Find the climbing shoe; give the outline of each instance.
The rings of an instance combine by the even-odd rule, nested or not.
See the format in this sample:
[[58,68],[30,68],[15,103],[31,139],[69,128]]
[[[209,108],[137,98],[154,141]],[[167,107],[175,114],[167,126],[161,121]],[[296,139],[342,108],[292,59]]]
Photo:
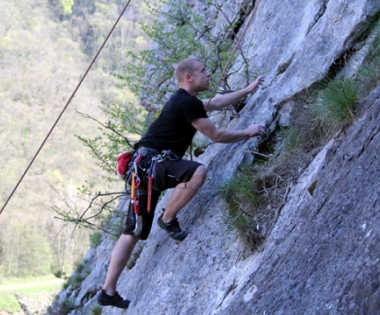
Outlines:
[[112,296],[109,295],[105,293],[105,292],[102,288],[101,291],[99,295],[98,296],[98,304],[102,306],[113,306],[119,308],[125,309],[129,307],[130,301],[128,300],[124,300],[117,292]]
[[159,226],[167,232],[168,232],[169,236],[175,240],[180,241],[184,240],[188,234],[186,231],[182,231],[179,225],[177,218],[176,218],[171,221],[167,223],[164,223],[162,219],[163,215],[163,214],[158,218],[157,222]]

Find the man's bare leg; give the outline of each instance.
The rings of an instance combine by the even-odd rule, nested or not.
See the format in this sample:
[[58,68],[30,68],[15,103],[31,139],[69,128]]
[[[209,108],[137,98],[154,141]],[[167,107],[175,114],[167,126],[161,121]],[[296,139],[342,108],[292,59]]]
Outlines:
[[103,288],[107,295],[113,296],[115,294],[117,282],[128,261],[134,247],[139,239],[138,237],[132,235],[128,235],[122,234],[114,248],[112,252],[110,264],[107,274],[105,282]]
[[198,167],[189,181],[185,183],[181,183],[177,185],[165,209],[162,219],[165,224],[176,218],[177,213],[192,199],[199,189],[203,184],[206,178],[207,171],[204,165]]

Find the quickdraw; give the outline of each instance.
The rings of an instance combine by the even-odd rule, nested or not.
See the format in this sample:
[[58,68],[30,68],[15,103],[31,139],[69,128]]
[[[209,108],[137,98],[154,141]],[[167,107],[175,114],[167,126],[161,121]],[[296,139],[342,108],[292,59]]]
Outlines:
[[143,227],[143,220],[141,215],[140,214],[139,204],[140,190],[139,188],[141,184],[141,181],[138,174],[138,170],[137,168],[143,156],[144,155],[140,154],[134,159],[133,166],[134,170],[132,171],[131,188],[131,204],[135,218],[136,223],[135,224],[134,234],[138,236],[140,235]]

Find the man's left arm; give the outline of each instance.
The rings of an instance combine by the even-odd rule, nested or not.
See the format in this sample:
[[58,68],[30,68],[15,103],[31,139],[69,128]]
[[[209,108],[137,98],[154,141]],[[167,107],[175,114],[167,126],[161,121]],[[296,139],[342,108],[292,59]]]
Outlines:
[[225,94],[219,94],[214,97],[210,100],[211,99],[202,100],[204,106],[206,111],[208,112],[216,110],[219,110],[235,103],[244,97],[251,93],[255,91],[259,85],[262,85],[264,81],[264,77],[260,76],[253,82],[245,88],[241,90]]

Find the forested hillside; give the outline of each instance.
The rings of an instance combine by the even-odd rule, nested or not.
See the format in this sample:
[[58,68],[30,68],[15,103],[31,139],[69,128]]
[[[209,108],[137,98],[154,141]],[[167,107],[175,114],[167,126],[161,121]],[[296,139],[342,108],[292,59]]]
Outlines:
[[[99,107],[114,103],[120,105],[135,101],[131,93],[118,87],[117,78],[110,73],[123,74],[127,50],[135,51],[148,47],[149,41],[141,30],[140,23],[148,21],[146,6],[141,2],[132,2],[73,101],[64,115],[23,181],[0,217],[0,280],[7,277],[20,277],[54,272],[58,274],[72,270],[74,263],[80,259],[89,246],[89,231],[77,229],[72,239],[73,225],[54,218],[53,206],[62,211],[79,211],[88,205],[89,199],[81,200],[77,189],[87,182],[92,183],[95,191],[123,188],[118,185],[106,182],[87,150],[75,135],[92,138],[99,134],[97,123],[78,114],[77,110],[101,121],[104,116]],[[0,180],[1,184],[0,201],[3,205],[56,119],[126,3],[119,0],[0,0],[0,101]]]

